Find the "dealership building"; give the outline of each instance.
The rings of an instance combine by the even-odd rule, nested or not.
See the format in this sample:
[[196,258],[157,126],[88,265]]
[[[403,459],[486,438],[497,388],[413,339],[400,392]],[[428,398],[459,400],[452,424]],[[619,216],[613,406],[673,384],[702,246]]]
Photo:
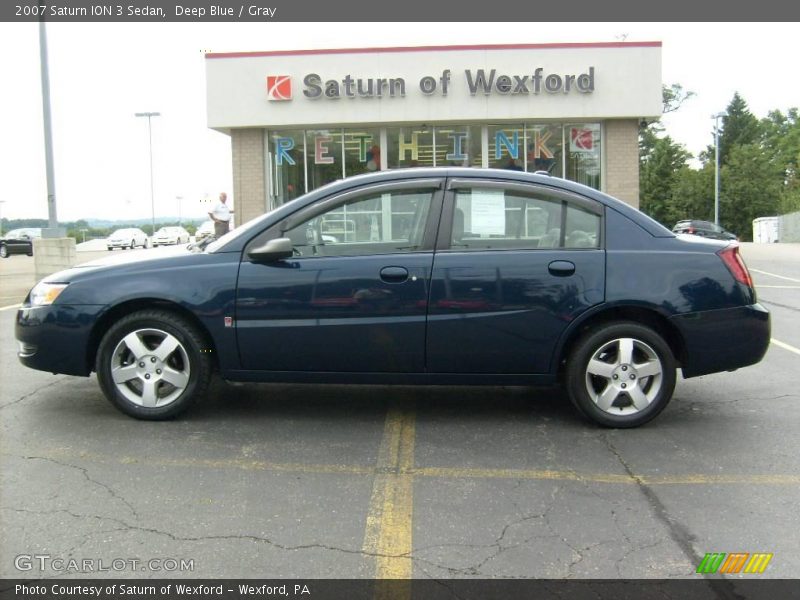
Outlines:
[[208,125],[231,136],[236,223],[244,222],[310,190],[344,177],[393,168],[463,166],[543,171],[594,187],[638,207],[638,135],[641,124],[659,118],[662,110],[661,42],[626,42],[416,47],[250,52],[206,55]]

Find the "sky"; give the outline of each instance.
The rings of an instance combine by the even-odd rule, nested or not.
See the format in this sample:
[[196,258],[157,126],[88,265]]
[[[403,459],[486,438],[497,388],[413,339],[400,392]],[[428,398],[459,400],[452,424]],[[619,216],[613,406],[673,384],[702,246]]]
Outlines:
[[[662,118],[667,133],[695,156],[713,142],[713,114],[724,110],[737,90],[757,117],[765,117],[770,110],[787,110],[800,105],[800,80],[788,65],[796,63],[797,23],[266,23],[172,23],[156,24],[98,23],[59,23],[47,25],[57,209],[60,222],[86,218],[113,219],[151,218],[151,205],[147,119],[134,117],[135,112],[160,111],[152,122],[155,217],[203,218],[211,200],[224,190],[233,196],[230,137],[206,127],[205,53],[328,48],[468,44],[643,41],[662,41],[662,83],[677,83],[697,94],[678,111]],[[6,218],[47,218],[47,210],[38,23],[0,23],[0,113],[3,117],[0,151],[0,214]]]

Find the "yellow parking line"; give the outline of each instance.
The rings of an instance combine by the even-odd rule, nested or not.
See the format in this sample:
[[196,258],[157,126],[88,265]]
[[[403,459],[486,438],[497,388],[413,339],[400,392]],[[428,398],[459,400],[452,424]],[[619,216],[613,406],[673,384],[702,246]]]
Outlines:
[[794,353],[800,355],[800,349],[793,346],[784,342],[782,342],[774,338],[771,338],[771,343],[779,347]]
[[590,474],[571,471],[539,470],[493,469],[436,468],[416,468],[412,472],[416,476],[462,479],[482,479],[543,480],[578,481],[590,483],[664,485],[729,484],[800,485],[800,475],[777,474],[773,475],[715,475],[697,474],[673,475],[656,477],[638,476],[632,477],[626,474]]
[[[415,418],[413,413],[404,414],[396,412],[388,414],[377,465],[365,466],[326,464],[281,463],[267,461],[232,458],[228,459],[172,459],[132,456],[112,457],[64,448],[30,450],[31,455],[43,458],[83,460],[104,464],[139,464],[150,467],[174,467],[253,470],[292,473],[340,474],[375,477],[363,545],[365,552],[376,554],[381,543],[380,538],[384,524],[402,524],[395,516],[399,514],[407,514],[407,528],[393,545],[404,547],[399,552],[393,547],[383,554],[394,556],[406,555],[411,547],[411,479],[416,476],[422,477],[462,479],[507,479],[511,480],[568,481],[605,484],[686,485],[721,484],[770,485],[800,485],[800,474],[732,474],[726,475],[697,473],[665,475],[656,477],[609,473],[589,473],[570,470],[552,470],[440,467],[413,467],[414,456]],[[0,452],[0,458],[7,453]]]
[[[387,415],[376,467],[376,473],[367,516],[363,547],[364,552],[377,555],[375,577],[380,580],[400,579],[409,580],[412,575],[412,562],[413,476],[415,433],[415,412],[391,409]],[[376,597],[410,597],[410,588],[379,585],[376,589]]]
[[800,279],[789,277],[768,272],[753,268],[749,268],[750,271],[759,273],[773,277],[786,280],[800,283]]

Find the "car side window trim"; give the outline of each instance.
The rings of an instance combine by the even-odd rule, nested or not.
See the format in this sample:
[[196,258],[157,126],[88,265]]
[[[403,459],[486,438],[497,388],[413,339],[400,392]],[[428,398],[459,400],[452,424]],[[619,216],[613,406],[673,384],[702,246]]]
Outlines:
[[366,186],[340,193],[301,209],[252,238],[244,248],[243,259],[246,260],[247,254],[253,247],[259,246],[272,239],[280,237],[286,232],[307,221],[355,198],[396,191],[413,190],[432,190],[427,220],[423,230],[423,237],[420,246],[415,252],[431,252],[434,247],[441,211],[445,178],[420,178]]
[[[586,251],[591,250],[603,250],[605,246],[605,230],[604,205],[596,201],[571,193],[539,185],[486,179],[449,178],[447,183],[440,224],[434,251],[451,251],[468,252],[487,251],[482,248],[452,248],[452,231],[457,192],[478,188],[508,191],[528,197],[543,198],[561,203],[561,227],[559,247],[552,250]],[[587,248],[564,248],[567,210],[570,205],[580,208],[600,218],[597,247]],[[502,252],[507,251],[528,251],[523,249],[498,249],[492,251]],[[531,248],[530,252],[535,252],[541,249]]]
[[576,194],[539,185],[495,180],[488,180],[453,178],[448,181],[447,190],[452,191],[475,188],[476,187],[512,191],[527,196],[541,195],[553,200],[564,200],[594,214],[602,216],[604,207],[601,203]]

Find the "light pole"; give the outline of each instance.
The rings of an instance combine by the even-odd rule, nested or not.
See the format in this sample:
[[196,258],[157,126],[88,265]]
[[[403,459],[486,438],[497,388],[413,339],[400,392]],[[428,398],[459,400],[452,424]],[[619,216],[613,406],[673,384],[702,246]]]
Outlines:
[[160,112],[143,112],[139,113],[135,113],[135,117],[146,117],[148,121],[149,150],[150,172],[151,204],[151,215],[152,235],[155,235],[155,219],[154,196],[153,173],[152,135],[151,124],[151,118],[154,117],[160,116]]
[[5,200],[0,200],[0,235],[1,237],[3,232],[2,219],[2,206],[5,202]]
[[726,116],[726,112],[720,112],[711,116],[715,121],[714,135],[715,139],[715,194],[714,217],[714,221],[715,225],[719,225],[719,199],[720,183],[719,150],[719,119]]
[[182,201],[183,197],[181,196],[176,196],[176,197],[178,208],[179,226],[183,225],[182,224]]

